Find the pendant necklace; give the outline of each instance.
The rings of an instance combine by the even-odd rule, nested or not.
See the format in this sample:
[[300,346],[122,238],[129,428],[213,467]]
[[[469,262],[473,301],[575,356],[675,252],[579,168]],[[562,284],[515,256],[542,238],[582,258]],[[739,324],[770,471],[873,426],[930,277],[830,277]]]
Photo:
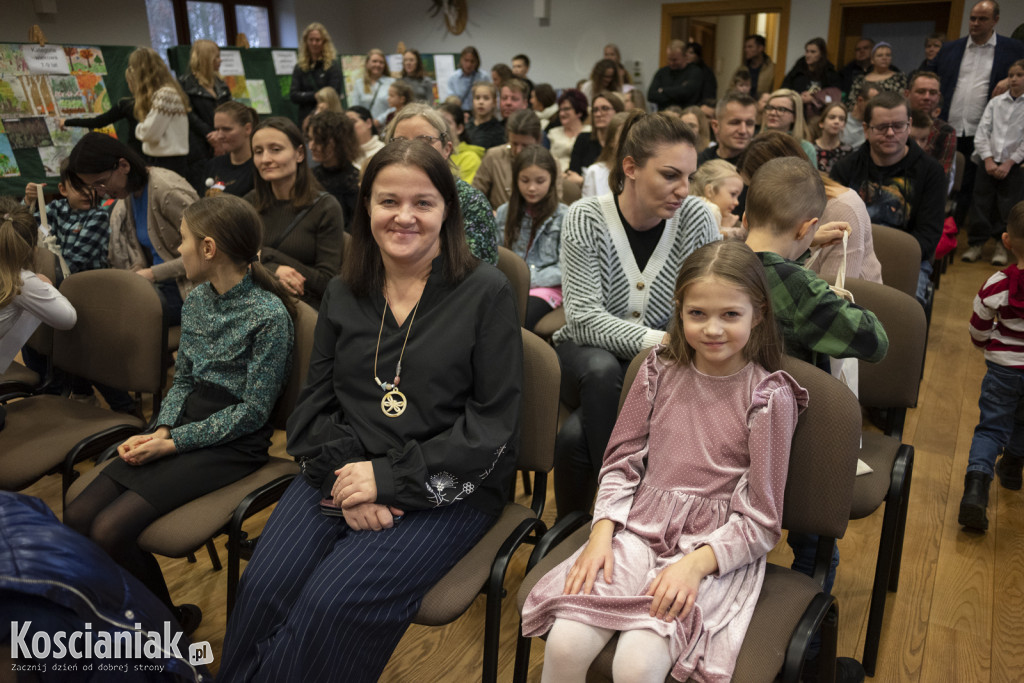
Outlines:
[[377,362],[384,321],[388,308],[388,298],[385,291],[385,305],[378,337],[374,360],[374,378],[376,383],[385,394],[381,401],[381,409],[385,416],[392,418],[397,417],[404,413],[407,406],[407,397],[397,388],[400,382],[401,366],[404,353],[419,304],[418,299],[411,316],[409,327],[396,366],[394,379],[391,383],[381,381],[377,373]]

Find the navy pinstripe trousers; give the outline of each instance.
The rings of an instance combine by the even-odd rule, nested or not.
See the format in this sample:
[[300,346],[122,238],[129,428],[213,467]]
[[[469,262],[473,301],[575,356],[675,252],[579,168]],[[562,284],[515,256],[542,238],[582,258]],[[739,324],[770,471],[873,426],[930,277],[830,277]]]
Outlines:
[[228,621],[223,660],[217,680],[222,682],[249,681],[333,681],[376,681],[419,606],[423,595],[478,541],[495,520],[464,503],[406,514],[404,520],[391,529],[379,531],[352,531],[341,517],[328,517],[319,512],[320,493],[299,476],[279,502],[240,581],[238,600]]

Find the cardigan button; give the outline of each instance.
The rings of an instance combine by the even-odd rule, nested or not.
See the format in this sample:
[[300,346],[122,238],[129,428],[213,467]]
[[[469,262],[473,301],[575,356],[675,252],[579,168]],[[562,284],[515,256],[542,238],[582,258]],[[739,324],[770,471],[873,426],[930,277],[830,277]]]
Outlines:
[[639,290],[643,290],[645,286],[644,282],[640,281],[642,282],[637,282],[636,287]]
[[635,318],[639,318],[641,315],[642,314],[638,311],[633,311],[632,313],[632,317]]

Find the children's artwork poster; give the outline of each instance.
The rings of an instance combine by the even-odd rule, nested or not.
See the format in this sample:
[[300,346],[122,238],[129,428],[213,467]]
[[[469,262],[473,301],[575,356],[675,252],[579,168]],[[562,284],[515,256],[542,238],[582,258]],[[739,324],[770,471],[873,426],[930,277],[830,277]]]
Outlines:
[[297,53],[293,50],[272,50],[272,58],[276,76],[291,76],[297,64]]
[[223,49],[220,51],[221,63],[219,69],[220,76],[244,76],[245,74],[240,51],[234,50]]
[[248,93],[246,80],[244,76],[223,76],[224,80],[231,92],[232,99],[248,104],[249,97]]
[[6,135],[10,142],[12,149],[29,149],[53,145],[45,118],[40,116],[15,119],[8,118],[4,120]]
[[78,83],[79,89],[85,101],[87,113],[99,114],[108,111],[111,107],[109,95],[101,76],[90,72],[77,72],[73,75]]
[[50,76],[49,81],[52,93],[56,102],[59,115],[63,117],[82,115],[91,113],[84,100],[78,80],[74,76],[69,75],[65,76]]
[[292,75],[278,77],[278,82],[280,89],[280,93],[283,99],[288,100],[290,99],[290,94],[292,79]]
[[25,62],[20,45],[0,44],[0,74],[23,74],[28,72],[28,68]]
[[436,54],[432,57],[439,100],[443,102],[448,97],[448,84],[450,76],[455,72],[455,59],[453,55],[447,54]]
[[70,74],[69,61],[64,51],[60,46],[52,45],[46,45],[24,44],[21,49],[28,71],[35,74]]
[[264,81],[259,79],[249,79],[247,82],[247,89],[251,107],[258,113],[262,115],[272,113],[268,90]]
[[7,135],[0,133],[0,177],[11,177],[20,175],[20,171],[14,155],[12,147]]
[[29,105],[31,114],[42,116],[56,116],[58,112],[52,92],[49,85],[48,76],[42,75],[22,75],[16,77],[20,85],[25,98]]
[[365,76],[365,63],[366,59],[365,55],[341,55],[341,63],[344,81],[345,92],[350,95],[355,92],[355,82]]
[[66,46],[64,50],[70,64],[70,70],[74,73],[87,72],[95,74],[103,75],[107,74],[106,62],[100,48],[92,46]]
[[59,124],[59,120],[55,118],[46,118],[46,124],[52,141],[54,146],[71,148],[89,132],[89,128],[75,127],[68,127],[61,129]]
[[42,147],[38,148],[38,152],[44,171],[44,175],[48,177],[60,177],[60,167],[63,162],[70,154],[72,148],[68,147],[56,146]]
[[15,75],[4,75],[0,77],[0,114],[5,115],[13,115],[17,116],[28,115],[32,113],[31,106],[27,100],[23,91],[20,83]]

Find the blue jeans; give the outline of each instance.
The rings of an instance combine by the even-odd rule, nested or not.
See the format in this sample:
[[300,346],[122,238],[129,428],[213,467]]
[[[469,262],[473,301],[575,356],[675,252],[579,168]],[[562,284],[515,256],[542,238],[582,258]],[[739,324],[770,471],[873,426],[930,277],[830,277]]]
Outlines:
[[923,260],[921,264],[917,286],[916,295],[917,300],[923,305],[926,305],[928,289],[933,271],[933,265],[927,260]]
[[967,472],[977,471],[992,476],[997,456],[1003,448],[1016,455],[1024,454],[1024,423],[1015,419],[1019,402],[1024,396],[1024,372],[986,361],[988,369],[982,383],[979,401],[980,419],[974,433],[970,450]]
[[[818,536],[813,534],[794,533],[790,532],[787,537],[787,542],[794,554],[794,559],[791,568],[813,578]],[[830,594],[834,583],[837,567],[840,559],[838,545],[834,544],[830,567],[824,581],[823,589],[825,593]]]

